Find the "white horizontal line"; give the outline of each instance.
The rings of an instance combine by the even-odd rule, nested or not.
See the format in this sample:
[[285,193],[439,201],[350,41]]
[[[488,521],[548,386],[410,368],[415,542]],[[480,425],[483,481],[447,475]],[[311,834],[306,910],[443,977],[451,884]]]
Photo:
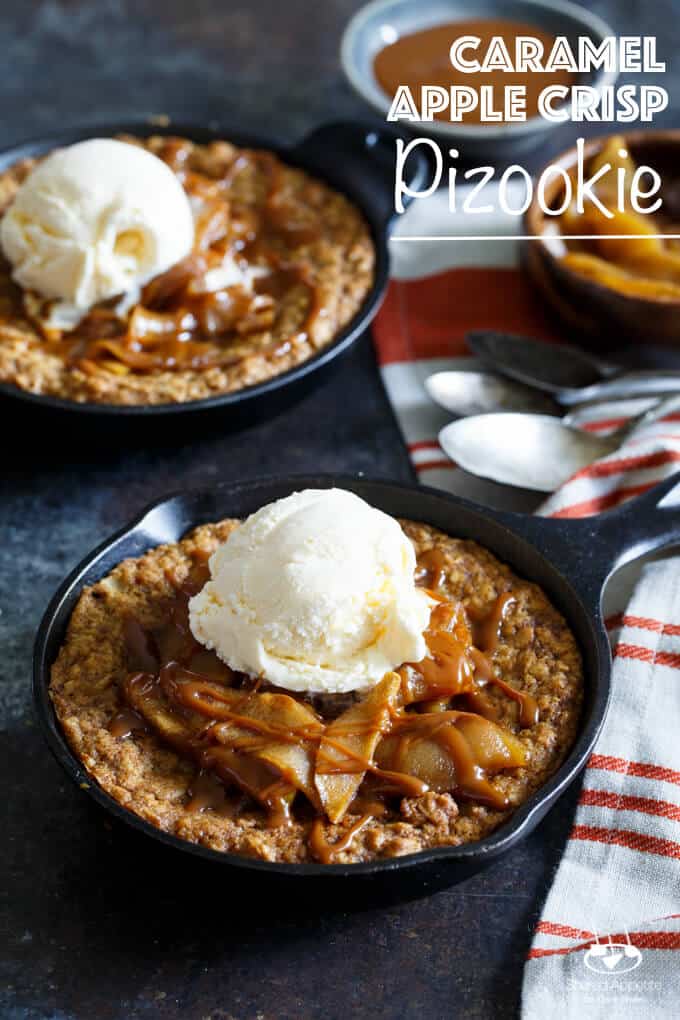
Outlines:
[[673,234],[653,235],[643,234],[627,235],[623,234],[611,235],[559,235],[544,237],[533,235],[524,235],[504,234],[499,235],[400,235],[391,237],[390,241],[435,241],[452,240],[467,241],[472,240],[476,241],[483,240],[508,240],[512,241],[531,240],[546,242],[564,240],[636,240],[641,238],[646,239],[675,239],[680,240],[680,234]]

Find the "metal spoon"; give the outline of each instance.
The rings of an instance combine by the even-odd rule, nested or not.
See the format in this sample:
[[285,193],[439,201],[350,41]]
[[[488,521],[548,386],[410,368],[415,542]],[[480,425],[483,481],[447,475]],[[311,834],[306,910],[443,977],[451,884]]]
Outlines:
[[424,383],[427,393],[435,403],[456,416],[461,417],[502,411],[518,411],[556,415],[563,413],[553,398],[531,387],[489,372],[465,370],[442,370],[429,376]]
[[566,345],[548,344],[528,338],[491,331],[476,331],[467,334],[466,339],[471,349],[495,371],[514,380],[552,395],[555,401],[564,406],[568,406],[595,401],[640,396],[665,396],[680,392],[680,371],[668,369],[657,370],[629,371]]
[[552,416],[515,413],[486,414],[461,419],[446,426],[439,434],[439,443],[447,455],[461,467],[470,473],[502,483],[541,492],[552,492],[576,472],[598,459],[614,452],[628,435],[639,427],[680,408],[680,395],[676,395],[630,420],[625,426],[606,436],[599,436],[579,429]]

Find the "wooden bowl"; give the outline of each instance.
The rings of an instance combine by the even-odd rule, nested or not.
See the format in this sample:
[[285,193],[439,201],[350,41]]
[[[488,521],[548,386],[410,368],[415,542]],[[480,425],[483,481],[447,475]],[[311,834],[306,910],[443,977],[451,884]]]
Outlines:
[[[523,261],[531,278],[552,310],[576,341],[611,347],[626,342],[680,346],[680,299],[664,297],[653,298],[628,295],[582,276],[565,266],[560,256],[550,249],[550,242],[542,239],[548,223],[556,224],[555,218],[546,216],[535,196],[524,217],[524,233],[533,237],[523,242]],[[626,146],[637,164],[648,164],[661,174],[664,205],[676,221],[680,221],[680,130],[622,132]],[[549,161],[569,171],[576,165],[576,147]],[[585,144],[585,163],[602,149],[611,135],[590,140]],[[545,197],[548,205],[559,198],[562,182],[556,175],[546,188]]]

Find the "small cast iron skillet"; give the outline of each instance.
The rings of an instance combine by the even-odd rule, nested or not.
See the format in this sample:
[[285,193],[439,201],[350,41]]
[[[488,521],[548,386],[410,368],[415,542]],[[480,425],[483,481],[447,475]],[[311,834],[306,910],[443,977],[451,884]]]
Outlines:
[[[38,718],[50,748],[71,778],[112,815],[166,844],[195,856],[231,867],[238,885],[252,878],[259,888],[276,885],[277,893],[314,882],[326,892],[353,889],[407,898],[455,883],[506,853],[530,832],[583,768],[604,720],[610,693],[611,655],[600,609],[602,586],[616,567],[642,554],[680,540],[680,507],[665,507],[659,503],[680,479],[678,475],[623,507],[592,518],[576,520],[547,519],[481,508],[470,502],[426,487],[346,477],[304,477],[272,478],[172,495],[150,506],[136,520],[89,555],[62,584],[45,613],[37,637],[34,655],[34,697]],[[485,546],[521,576],[537,582],[564,615],[577,638],[584,660],[585,698],[579,734],[567,758],[555,774],[494,833],[479,841],[456,847],[437,848],[402,857],[352,865],[291,864],[271,863],[213,851],[161,831],[113,801],[91,778],[70,749],[57,722],[48,692],[51,668],[64,638],[68,621],[83,587],[95,583],[126,557],[136,557],[160,543],[175,542],[194,526],[226,517],[244,517],[269,502],[306,487],[344,487],[391,515],[425,522],[455,536],[472,539]]]
[[[0,173],[21,159],[41,155],[56,148],[94,137],[170,135],[185,137],[199,144],[224,139],[243,147],[267,149],[276,153],[285,162],[304,170],[346,195],[362,212],[369,225],[375,249],[374,282],[358,312],[329,345],[303,363],[264,382],[234,392],[191,402],[123,406],[114,404],[80,403],[52,396],[32,393],[0,381],[0,396],[54,412],[76,416],[95,416],[117,422],[172,416],[193,416],[219,410],[221,420],[236,425],[271,416],[302,395],[327,374],[365,331],[380,307],[389,276],[388,238],[395,213],[393,204],[395,141],[401,134],[389,126],[339,122],[319,126],[294,146],[286,147],[272,139],[231,130],[228,126],[212,127],[173,122],[161,127],[147,121],[110,123],[83,127],[25,142],[0,151]],[[405,168],[405,178],[416,191],[429,169],[426,156],[412,151]]]

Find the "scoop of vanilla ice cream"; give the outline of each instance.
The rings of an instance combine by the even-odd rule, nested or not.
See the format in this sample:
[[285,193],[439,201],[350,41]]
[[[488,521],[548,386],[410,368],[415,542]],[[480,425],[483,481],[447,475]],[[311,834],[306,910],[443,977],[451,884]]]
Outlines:
[[234,669],[265,678],[271,683],[295,691],[335,693],[366,689],[379,682],[385,673],[406,661],[420,661],[427,650],[423,632],[428,624],[432,600],[414,584],[415,553],[397,521],[345,490],[303,490],[262,508],[240,525],[209,559],[211,578],[189,604],[191,630],[196,638]]
[[76,320],[97,302],[132,292],[188,255],[194,241],[194,223],[189,201],[177,177],[163,161],[139,146],[110,139],[92,139],[53,152],[30,173],[19,189],[0,226],[0,245],[13,267],[13,278],[20,286],[61,303],[63,318]]

